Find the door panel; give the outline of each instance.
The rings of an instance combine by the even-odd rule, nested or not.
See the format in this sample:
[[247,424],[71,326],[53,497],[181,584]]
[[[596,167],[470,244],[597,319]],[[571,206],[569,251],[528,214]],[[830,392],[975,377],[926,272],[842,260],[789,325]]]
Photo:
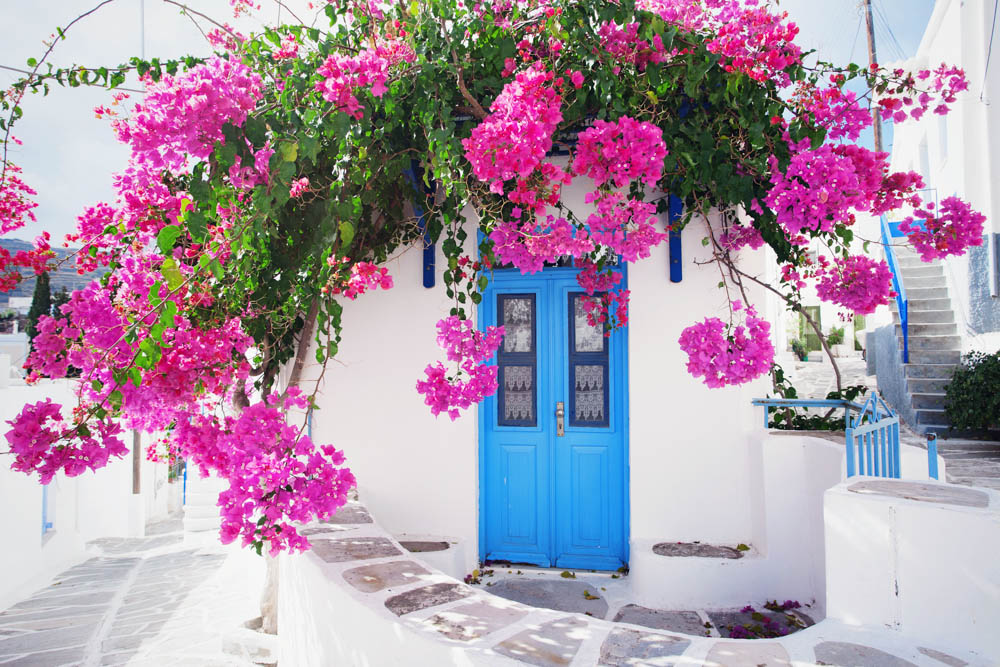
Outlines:
[[[625,401],[625,334],[620,330],[608,338],[587,323],[573,269],[556,268],[529,277],[498,270],[484,297],[479,317],[483,325],[502,324],[508,329],[497,356],[499,391],[480,406],[481,442],[481,558],[567,567],[615,570],[627,561]],[[564,435],[557,434],[556,402],[564,405]]]

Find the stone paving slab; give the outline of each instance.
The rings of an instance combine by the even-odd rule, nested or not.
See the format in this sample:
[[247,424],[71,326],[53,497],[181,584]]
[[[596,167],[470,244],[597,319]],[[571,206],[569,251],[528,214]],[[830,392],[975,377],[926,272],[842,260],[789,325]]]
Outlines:
[[510,600],[536,607],[568,612],[587,614],[597,618],[605,618],[609,609],[608,603],[601,595],[599,587],[580,581],[564,580],[514,579],[502,579],[488,588],[489,593]]
[[835,665],[839,667],[916,667],[913,663],[875,648],[858,644],[846,642],[827,641],[816,645],[814,648],[817,664],[824,665]]
[[931,658],[951,667],[966,667],[969,663],[948,654],[933,649],[922,647],[917,647],[919,652]]
[[353,538],[325,539],[315,539],[311,541],[313,552],[327,563],[334,563],[397,556],[403,554],[389,539],[381,537],[355,537]]
[[653,546],[653,552],[658,555],[668,557],[691,557],[712,558],[739,559],[743,557],[743,552],[731,547],[696,543],[660,543]]
[[391,597],[385,601],[385,606],[396,615],[400,616],[431,607],[451,602],[470,596],[473,592],[469,587],[453,583],[440,583],[422,587]]
[[509,606],[501,606],[493,601],[478,601],[465,605],[461,605],[439,613],[429,619],[428,624],[448,638],[463,641],[471,641],[505,628],[527,616],[528,612]]
[[391,561],[391,562],[354,568],[346,571],[342,574],[346,582],[362,592],[371,593],[390,587],[414,583],[419,577],[429,575],[430,571],[413,561]]
[[917,501],[977,508],[985,508],[989,506],[989,495],[979,490],[916,482],[902,481],[865,480],[849,485],[848,490],[855,493],[877,494]]
[[705,661],[706,667],[790,667],[792,663],[786,650],[780,644],[758,640],[753,642],[736,642],[728,643],[718,642],[710,649]]
[[373,519],[365,507],[359,504],[350,503],[340,508],[330,519],[324,523],[337,524],[368,524],[373,523]]
[[653,666],[662,667],[677,664],[668,658],[682,655],[691,644],[690,640],[679,637],[673,637],[657,633],[642,632],[634,630],[619,628],[611,631],[601,648],[599,665],[611,667]]
[[583,640],[587,623],[574,617],[562,619],[545,623],[535,628],[525,630],[493,647],[496,652],[524,663],[541,667],[549,667],[569,665],[579,650]]
[[762,609],[755,609],[754,612],[734,611],[711,611],[705,612],[712,623],[723,637],[730,638],[733,626],[764,626],[766,621],[754,618],[754,614],[758,614],[765,619],[767,619],[787,634],[790,634],[808,625],[812,625],[811,619],[803,615],[789,614]]
[[449,543],[444,541],[400,541],[401,546],[411,553],[419,553],[445,551],[450,547]]
[[705,634],[706,629],[700,615],[695,611],[673,611],[653,609],[634,604],[629,604],[622,607],[614,618],[614,622],[621,622],[644,626],[655,629],[672,631],[690,635],[701,636]]

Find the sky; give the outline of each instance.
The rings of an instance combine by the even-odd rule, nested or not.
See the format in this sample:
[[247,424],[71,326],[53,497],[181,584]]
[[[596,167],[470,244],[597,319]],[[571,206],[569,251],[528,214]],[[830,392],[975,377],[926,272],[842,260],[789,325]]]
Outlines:
[[[110,100],[109,92],[91,88],[61,89],[56,85],[48,97],[28,96],[22,105],[25,113],[13,132],[24,144],[11,149],[11,159],[24,169],[23,179],[38,191],[37,221],[12,234],[27,240],[48,229],[57,241],[74,228],[76,218],[88,205],[113,199],[110,174],[122,169],[128,157],[125,147],[117,143],[106,120],[97,120],[91,109]],[[115,0],[75,26],[54,52],[50,62],[57,64],[118,64],[143,51],[140,26],[144,25],[145,55],[164,58],[210,53],[204,39],[189,19],[180,15],[178,9],[159,0],[144,0],[144,22],[140,22],[140,0]],[[779,6],[800,26],[799,44],[805,49],[816,49],[818,58],[836,62],[867,62],[864,16],[857,0],[780,0]],[[5,39],[0,40],[0,66],[24,68],[28,57],[39,57],[56,26],[65,26],[81,13],[98,4],[97,0],[5,0],[0,15],[5,27]],[[883,65],[914,55],[933,8],[934,0],[874,0],[878,57]],[[227,0],[190,0],[191,5],[201,12],[225,20],[231,16]],[[19,75],[0,68],[0,87],[8,87]],[[235,24],[242,32],[250,32],[258,22],[248,20]],[[275,12],[265,0],[264,20],[273,20]],[[289,0],[292,7],[304,5],[305,1]]]

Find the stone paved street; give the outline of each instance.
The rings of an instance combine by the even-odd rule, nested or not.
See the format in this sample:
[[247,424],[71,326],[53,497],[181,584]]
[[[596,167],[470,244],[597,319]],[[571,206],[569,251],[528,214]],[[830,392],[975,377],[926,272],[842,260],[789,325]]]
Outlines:
[[100,666],[109,665],[247,665],[251,663],[224,652],[223,645],[246,631],[243,624],[259,614],[257,605],[264,571],[261,559],[233,545],[224,547],[206,539],[204,547],[184,545],[179,523],[151,527],[154,537],[131,539],[101,539],[90,545],[96,556],[58,575],[50,586],[0,613],[0,665],[51,667],[66,665]]

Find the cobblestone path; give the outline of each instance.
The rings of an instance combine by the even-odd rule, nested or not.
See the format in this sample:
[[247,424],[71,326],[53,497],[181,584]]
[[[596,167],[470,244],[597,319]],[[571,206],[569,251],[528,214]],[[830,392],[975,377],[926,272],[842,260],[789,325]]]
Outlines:
[[51,585],[0,613],[0,665],[54,667],[65,665],[99,666],[110,665],[251,665],[223,652],[224,637],[258,614],[257,603],[264,566],[255,555],[215,544],[202,548],[183,545],[180,533],[169,533],[147,538],[97,540],[91,548],[104,552],[60,574]]

